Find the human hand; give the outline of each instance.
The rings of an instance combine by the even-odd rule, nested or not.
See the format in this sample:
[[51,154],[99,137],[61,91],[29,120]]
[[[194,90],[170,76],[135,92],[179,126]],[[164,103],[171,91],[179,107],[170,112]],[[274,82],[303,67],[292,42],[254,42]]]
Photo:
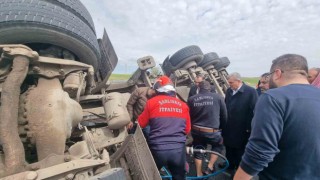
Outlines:
[[133,128],[133,122],[131,120],[130,122],[127,126],[128,131],[129,130]]

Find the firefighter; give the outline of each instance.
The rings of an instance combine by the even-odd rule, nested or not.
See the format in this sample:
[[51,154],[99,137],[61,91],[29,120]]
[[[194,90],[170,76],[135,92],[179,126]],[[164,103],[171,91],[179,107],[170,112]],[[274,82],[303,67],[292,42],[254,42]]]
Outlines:
[[[221,129],[224,129],[227,121],[227,111],[225,102],[223,97],[218,94],[210,92],[211,86],[208,81],[202,81],[199,85],[199,94],[195,95],[188,99],[188,105],[190,109],[191,122],[192,126],[193,145],[196,149],[202,147],[206,148],[207,144],[211,144],[211,150],[221,153],[223,147],[222,142]],[[210,156],[210,160],[206,169],[203,173],[202,170],[202,161],[203,155],[200,153],[195,153],[195,163],[197,172],[197,176],[202,176],[204,172],[204,174],[210,174],[214,172],[214,164],[219,156],[213,154]]]
[[182,101],[176,98],[176,93],[171,80],[166,76],[161,76],[155,83],[153,88],[156,92],[156,96],[148,100],[144,110],[138,118],[139,125],[143,128],[150,124],[149,147],[159,170],[164,166],[167,166],[172,175],[173,179],[179,180],[185,179],[185,161],[186,157],[185,150],[186,135],[190,132],[190,119],[188,106]]

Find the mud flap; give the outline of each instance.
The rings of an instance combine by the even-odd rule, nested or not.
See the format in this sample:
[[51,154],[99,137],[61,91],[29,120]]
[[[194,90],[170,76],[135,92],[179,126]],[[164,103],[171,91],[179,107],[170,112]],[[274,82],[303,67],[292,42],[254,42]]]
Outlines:
[[104,30],[103,37],[102,39],[98,39],[98,41],[101,53],[101,61],[98,63],[100,64],[99,69],[100,74],[102,79],[108,79],[115,68],[117,64],[118,60],[118,58],[116,54],[112,44],[109,38],[105,29]]
[[[150,179],[157,180],[161,180],[160,175],[153,158],[148,146],[141,129],[139,125],[134,134],[130,134],[125,140],[122,145],[110,158],[111,162],[110,163],[112,167],[123,167],[128,179],[139,180],[146,180]],[[123,158],[125,161],[124,163]]]

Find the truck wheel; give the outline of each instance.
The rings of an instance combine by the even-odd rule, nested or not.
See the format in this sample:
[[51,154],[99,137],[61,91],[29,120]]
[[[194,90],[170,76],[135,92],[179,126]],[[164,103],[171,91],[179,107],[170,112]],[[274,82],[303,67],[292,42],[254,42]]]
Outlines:
[[203,54],[201,50],[198,46],[192,45],[181,49],[171,56],[169,60],[172,65],[176,68],[178,69],[179,68],[183,65],[191,61],[196,61],[197,64],[200,63],[203,57]]
[[192,45],[181,49],[175,53],[169,58],[165,58],[167,59],[163,62],[163,68],[165,72],[167,75],[180,68],[187,63],[193,61],[195,61],[197,64],[200,63],[203,57],[203,54],[201,50],[198,46]]
[[60,0],[50,1],[52,0],[22,0],[18,1],[10,0],[0,0],[0,44],[14,44],[41,43],[59,46],[68,50],[75,54],[80,61],[92,65],[96,70],[98,66],[98,61],[100,58],[100,51],[95,32],[92,19],[89,13],[80,1]]
[[215,65],[220,62],[219,58],[217,54],[218,53],[212,52],[205,54],[202,61],[197,65],[204,68],[210,65],[216,66]]
[[226,57],[222,57],[221,59],[220,57],[220,62],[214,66],[217,71],[218,69],[218,71],[222,69],[223,68],[229,67],[227,66],[230,64],[230,60]]
[[167,56],[165,60],[163,62],[161,66],[162,66],[162,68],[164,75],[167,75],[169,77],[172,71],[173,68],[174,70],[174,68],[170,62],[169,61],[169,56]]

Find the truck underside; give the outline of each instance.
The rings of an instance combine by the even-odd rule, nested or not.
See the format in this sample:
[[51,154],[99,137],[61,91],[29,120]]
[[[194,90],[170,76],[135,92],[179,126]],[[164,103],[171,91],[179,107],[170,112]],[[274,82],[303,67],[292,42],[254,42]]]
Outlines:
[[[154,80],[147,71],[156,66],[155,61],[152,56],[145,56],[137,60],[138,67],[129,80],[122,82],[113,82],[108,80],[117,63],[118,59],[108,36],[105,30],[102,40],[96,38],[93,22],[90,15],[80,1],[53,0],[55,1],[37,0],[31,1],[24,0],[20,1],[0,1],[0,39],[0,179],[109,179],[156,180],[161,178],[145,139],[139,126],[134,134],[128,134],[126,127],[130,120],[126,105],[131,93],[138,87],[146,86],[151,87]],[[200,48],[196,46],[189,46],[180,50],[170,57],[166,58],[161,66],[164,74],[168,75],[174,81],[179,99],[186,101],[190,87],[194,82],[197,73],[204,73],[219,94],[223,95],[228,86],[226,78],[227,74],[226,68],[230,62],[227,58],[220,58],[214,53],[203,54]]]

